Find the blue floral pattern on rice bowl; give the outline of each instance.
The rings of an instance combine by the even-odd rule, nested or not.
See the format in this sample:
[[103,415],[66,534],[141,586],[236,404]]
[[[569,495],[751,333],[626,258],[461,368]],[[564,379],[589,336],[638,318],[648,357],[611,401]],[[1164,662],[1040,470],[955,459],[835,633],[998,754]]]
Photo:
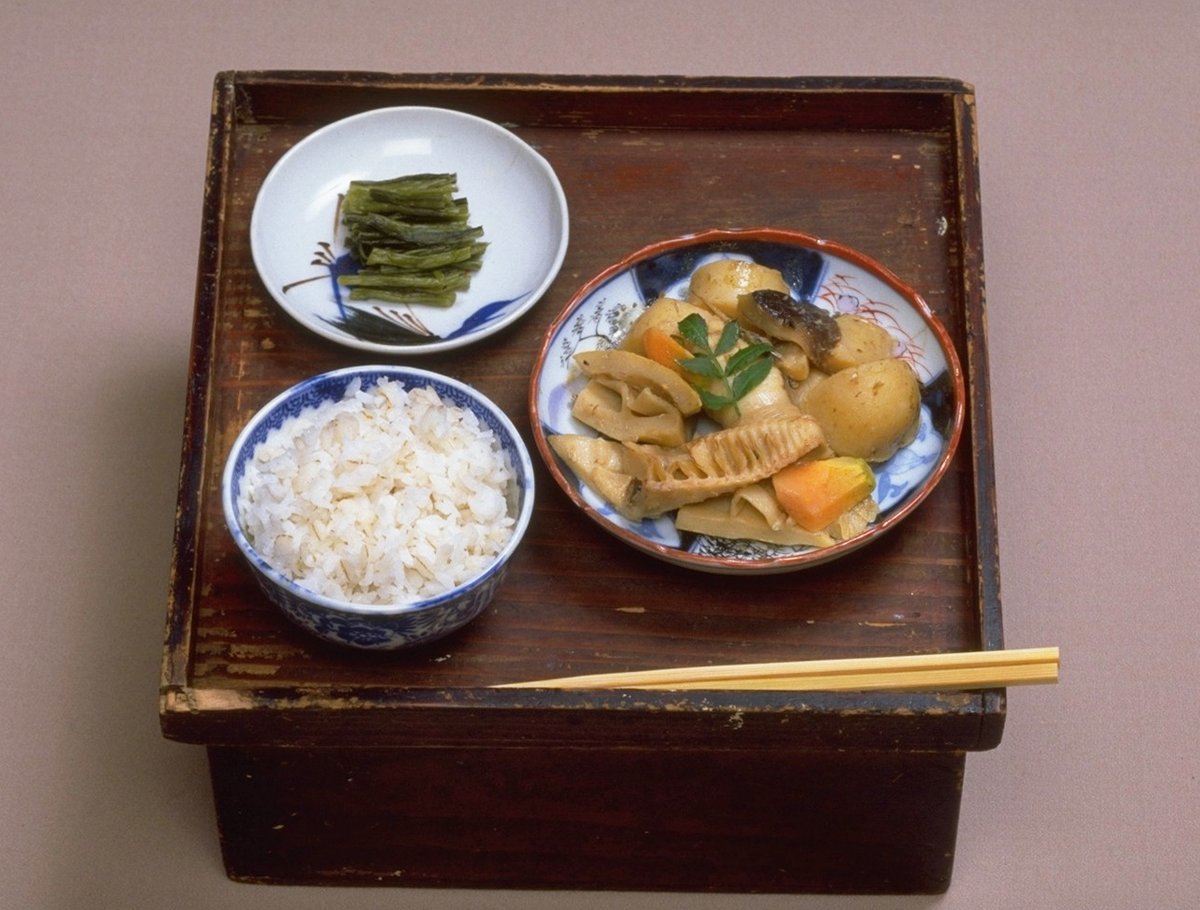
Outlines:
[[[425,643],[455,632],[480,615],[492,601],[531,518],[534,498],[534,477],[529,453],[516,428],[500,409],[471,387],[449,377],[410,367],[375,365],[331,371],[302,381],[263,406],[243,428],[231,449],[222,478],[222,503],[227,527],[262,591],[290,620],[314,635],[331,642],[362,649],[391,650]],[[511,540],[484,571],[450,591],[409,605],[383,606],[350,603],[316,593],[282,574],[256,551],[238,520],[237,503],[245,468],[256,447],[288,419],[327,402],[340,400],[351,383],[358,380],[366,390],[384,379],[402,384],[405,389],[430,388],[447,404],[472,411],[495,436],[513,468],[515,478],[505,494],[514,524]]]

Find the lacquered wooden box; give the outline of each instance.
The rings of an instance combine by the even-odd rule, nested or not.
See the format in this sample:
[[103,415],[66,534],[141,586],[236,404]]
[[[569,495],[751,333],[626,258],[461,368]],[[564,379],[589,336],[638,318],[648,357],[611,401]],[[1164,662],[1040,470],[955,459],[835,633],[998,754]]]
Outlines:
[[[235,880],[279,883],[764,892],[938,892],[950,883],[966,754],[998,745],[1004,720],[1004,690],[957,693],[587,692],[493,689],[499,683],[576,674],[699,664],[1002,648],[990,432],[977,149],[973,89],[945,79],[822,79],[626,78],[229,71],[216,77],[161,695],[163,735],[207,747],[225,865]],[[321,125],[362,110],[410,103],[480,114],[512,129],[549,159],[562,181],[571,210],[571,244],[560,276],[531,313],[478,349],[422,357],[420,365],[478,384],[528,433],[527,385],[543,332],[577,287],[605,266],[651,241],[712,227],[786,226],[849,244],[881,261],[922,294],[951,332],[968,375],[968,425],[952,469],[919,511],[883,539],[843,560],[802,572],[749,578],[689,573],[630,549],[577,513],[540,464],[537,507],[529,533],[493,606],[465,630],[420,650],[383,657],[329,647],[291,626],[259,593],[222,525],[218,482],[230,442],[258,406],[303,377],[364,359],[290,322],[259,283],[247,244],[250,213],[264,175],[287,148]]]

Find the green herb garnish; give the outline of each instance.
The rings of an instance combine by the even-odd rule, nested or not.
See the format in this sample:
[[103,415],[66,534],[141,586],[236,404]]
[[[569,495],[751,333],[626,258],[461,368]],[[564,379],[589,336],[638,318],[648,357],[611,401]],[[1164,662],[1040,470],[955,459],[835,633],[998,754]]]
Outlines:
[[740,414],[737,402],[763,381],[769,373],[773,364],[771,358],[772,345],[764,342],[753,343],[734,351],[740,337],[740,329],[736,322],[731,321],[726,324],[715,346],[710,344],[707,323],[700,315],[692,313],[678,323],[680,335],[693,354],[690,358],[680,359],[679,364],[691,373],[714,382],[702,384],[693,383],[706,410],[718,410],[731,406]]

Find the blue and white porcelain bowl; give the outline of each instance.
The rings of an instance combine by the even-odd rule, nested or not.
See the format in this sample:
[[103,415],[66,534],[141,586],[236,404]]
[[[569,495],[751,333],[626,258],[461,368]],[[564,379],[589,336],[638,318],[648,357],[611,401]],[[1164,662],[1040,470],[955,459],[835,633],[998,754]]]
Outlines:
[[[444,351],[476,343],[517,321],[534,306],[558,274],[568,245],[569,223],[566,197],[552,166],[539,152],[509,129],[480,117],[454,110],[419,105],[374,109],[330,123],[300,140],[278,160],[260,186],[251,216],[250,241],[254,262],[268,294],[297,322],[326,339],[354,348],[388,354],[418,355]],[[340,198],[352,180],[384,180],[418,173],[454,173],[459,195],[468,199],[472,226],[482,227],[488,246],[480,269],[450,307],[351,300],[337,278],[360,268],[345,246],[345,228],[339,224]]]
[[[453,378],[416,368],[387,365],[370,365],[341,369],[311,377],[285,391],[263,406],[239,433],[228,456],[222,479],[222,504],[227,527],[262,591],[288,618],[307,631],[327,641],[360,649],[393,650],[423,644],[453,633],[480,615],[490,604],[527,529],[534,504],[534,474],[529,452],[516,428],[500,408],[475,389]],[[237,503],[247,466],[257,446],[285,421],[323,403],[341,400],[348,386],[357,379],[368,390],[385,378],[407,390],[430,387],[447,404],[469,410],[493,433],[512,468],[513,479],[504,494],[513,529],[509,541],[486,568],[450,591],[411,603],[382,605],[357,603],[318,594],[283,574],[256,550],[239,518]]]
[[[553,478],[571,500],[592,521],[630,546],[678,566],[722,574],[770,574],[796,570],[828,562],[861,548],[902,522],[932,492],[950,465],[964,426],[966,381],[949,334],[919,294],[881,264],[842,244],[783,228],[752,229],[716,229],[657,242],[636,251],[600,272],[578,290],[547,330],[533,374],[530,405],[535,443]],[[785,546],[680,533],[670,515],[636,522],[626,518],[584,484],[552,450],[547,440],[555,434],[598,434],[572,416],[572,403],[587,379],[571,363],[577,352],[615,347],[649,303],[661,296],[686,298],[692,272],[709,261],[745,258],[780,271],[796,299],[816,304],[834,315],[855,314],[885,327],[894,338],[901,356],[915,369],[921,384],[921,416],[917,437],[885,462],[874,466],[879,517],[860,535],[823,548]]]

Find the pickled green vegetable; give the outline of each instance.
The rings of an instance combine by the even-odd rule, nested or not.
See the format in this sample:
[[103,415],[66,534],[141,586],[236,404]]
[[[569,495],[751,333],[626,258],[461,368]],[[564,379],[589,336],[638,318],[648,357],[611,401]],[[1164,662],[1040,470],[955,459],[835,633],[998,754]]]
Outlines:
[[480,269],[487,246],[482,227],[471,225],[468,201],[458,194],[456,174],[424,174],[407,175],[381,181],[351,181],[341,203],[341,220],[347,231],[347,248],[360,267],[357,274],[339,276],[338,282],[349,289],[352,300],[375,299],[383,302],[449,306],[470,284],[472,275]]

